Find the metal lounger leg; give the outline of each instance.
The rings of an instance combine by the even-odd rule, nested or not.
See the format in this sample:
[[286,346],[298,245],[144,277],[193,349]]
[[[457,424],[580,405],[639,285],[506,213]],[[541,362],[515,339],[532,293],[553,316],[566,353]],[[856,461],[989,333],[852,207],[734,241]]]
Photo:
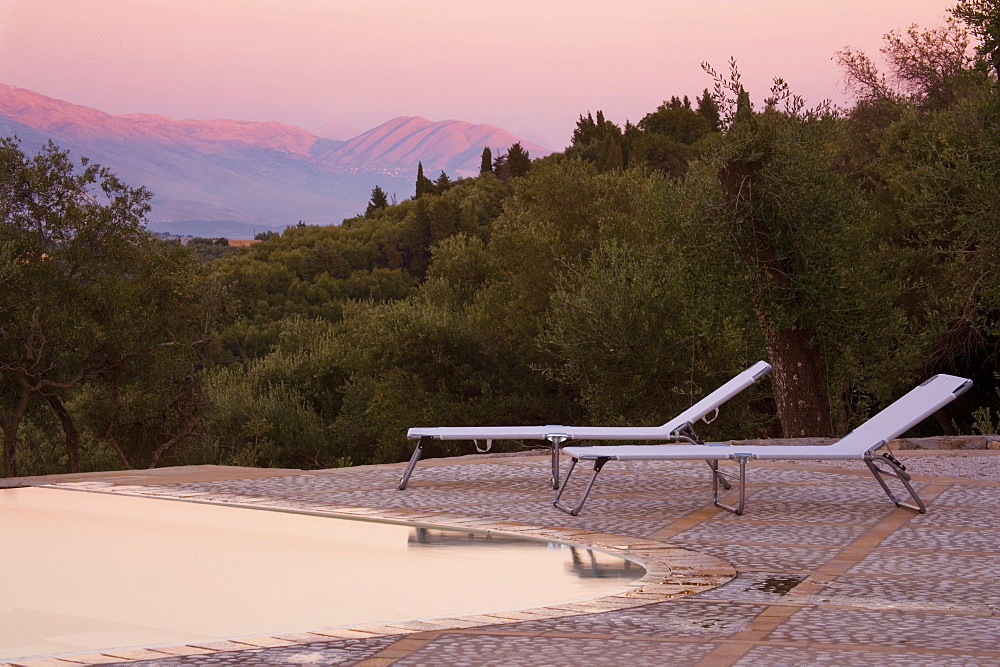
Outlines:
[[713,474],[717,476],[718,482],[721,482],[725,490],[730,490],[732,486],[725,474],[718,470],[717,461],[713,460],[706,460],[706,462],[713,471]]
[[[910,482],[911,477],[901,464],[886,455],[882,454],[877,456],[869,455],[865,457],[865,462],[875,478],[891,501],[897,506],[906,508],[922,514],[926,513],[926,506],[918,495]],[[884,479],[885,475],[897,478],[902,484],[913,500],[915,504],[906,503],[898,499],[893,493]],[[887,465],[890,469],[880,468],[879,464]]]
[[425,444],[431,440],[431,436],[422,436],[419,439],[411,458],[398,486],[398,490],[405,490],[409,479],[414,469],[422,454]]
[[545,437],[550,442],[551,448],[551,483],[553,489],[560,489],[559,477],[560,475],[559,471],[561,444],[570,438],[563,434],[551,434]]
[[[739,515],[743,514],[745,503],[745,470],[747,461],[752,457],[748,455],[732,455],[731,459],[736,461],[739,465],[740,469],[739,478],[739,498],[738,502],[735,506],[723,504],[719,500],[719,494],[718,487],[721,474],[718,469],[718,461],[714,460],[708,461],[713,473],[713,502],[716,506]],[[732,487],[726,486],[727,489]]]
[[556,496],[553,504],[556,508],[573,516],[577,516],[584,505],[595,482],[597,476],[605,464],[609,459],[605,457],[596,459],[593,474],[588,482],[584,491],[579,501],[575,507],[570,507],[561,503],[560,500],[569,483],[573,471],[579,459],[574,458],[561,486]]

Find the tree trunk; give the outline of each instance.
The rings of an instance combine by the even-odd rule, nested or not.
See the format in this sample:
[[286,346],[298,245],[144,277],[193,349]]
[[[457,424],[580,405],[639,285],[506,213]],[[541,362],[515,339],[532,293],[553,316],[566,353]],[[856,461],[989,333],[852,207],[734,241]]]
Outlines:
[[155,450],[152,456],[149,469],[153,469],[157,466],[162,455],[173,446],[193,433],[198,422],[196,418],[192,418],[185,426],[183,430],[165,442]]
[[74,473],[79,472],[79,462],[80,442],[79,435],[71,416],[57,396],[49,394],[46,398],[50,406],[57,416],[62,426],[68,459],[69,472]]
[[3,477],[14,477],[18,476],[17,463],[17,432],[21,421],[27,409],[30,397],[30,392],[26,387],[22,392],[13,412],[8,416],[1,419],[4,435]]
[[772,366],[771,378],[783,437],[831,436],[833,432],[832,418],[830,412],[825,369],[818,351],[810,344],[808,333],[797,327],[774,331],[764,324],[764,338]]
[[833,426],[825,370],[820,352],[810,342],[810,333],[794,322],[789,326],[777,328],[771,310],[774,305],[769,299],[768,293],[795,294],[795,273],[790,264],[779,256],[772,234],[780,233],[771,229],[755,204],[760,195],[754,189],[754,174],[761,164],[731,159],[722,168],[719,178],[733,211],[733,236],[740,256],[746,267],[750,296],[756,311],[772,368],[771,377],[783,437],[833,436]]
[[13,417],[3,419],[3,431],[4,435],[3,442],[3,477],[14,477],[17,475],[16,438],[17,425]]
[[121,413],[121,404],[119,396],[117,383],[112,385],[111,392],[114,406],[104,436],[105,441],[110,445],[118,457],[125,470],[131,470],[132,466],[124,452],[119,445],[115,436],[115,431],[119,417]]

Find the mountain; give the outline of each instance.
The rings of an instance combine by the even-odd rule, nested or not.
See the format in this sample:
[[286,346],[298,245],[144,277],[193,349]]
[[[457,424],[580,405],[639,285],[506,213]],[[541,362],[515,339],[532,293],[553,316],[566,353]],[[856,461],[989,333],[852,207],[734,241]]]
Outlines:
[[478,125],[456,120],[434,122],[418,117],[399,117],[318,154],[318,159],[331,164],[350,164],[375,169],[413,171],[419,162],[423,164],[426,173],[441,170],[449,172],[449,176],[471,176],[479,173],[483,149],[488,146],[498,154],[500,148],[505,149],[518,141],[533,157],[541,157],[552,152],[541,146],[521,139],[506,131],[491,125]]
[[[488,145],[497,155],[519,139],[498,128],[455,121],[433,122],[420,118],[399,118],[346,140],[319,135],[285,123],[230,120],[175,120],[165,116],[145,113],[113,115],[0,83],[0,136],[17,135],[26,152],[34,152],[49,139],[78,159],[81,155],[109,168],[130,185],[147,187],[154,195],[149,227],[154,230],[208,236],[248,237],[255,231],[284,228],[301,220],[311,224],[332,224],[363,211],[375,185],[403,200],[413,194],[417,161],[423,162],[426,171],[445,169],[453,178],[478,173],[481,150]],[[522,140],[522,145],[536,158],[551,152]],[[319,128],[331,136],[338,125]]]

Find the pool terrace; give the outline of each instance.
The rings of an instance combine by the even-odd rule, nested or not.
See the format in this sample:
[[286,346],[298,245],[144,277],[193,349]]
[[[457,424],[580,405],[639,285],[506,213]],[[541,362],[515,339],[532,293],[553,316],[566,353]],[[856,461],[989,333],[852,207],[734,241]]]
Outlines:
[[404,493],[395,489],[402,464],[306,472],[206,466],[23,479],[21,483],[54,485],[91,491],[368,517],[552,539],[628,556],[647,567],[647,575],[617,595],[572,604],[456,618],[422,619],[384,626],[328,627],[321,621],[294,634],[221,637],[214,641],[22,659],[11,664],[38,667],[90,664],[169,665],[475,665],[684,664],[701,665],[811,664],[978,665],[1000,663],[1000,519],[996,509],[999,481],[920,475],[920,457],[944,455],[996,462],[1000,452],[904,452],[929,511],[925,516],[891,506],[867,470],[798,463],[754,464],[748,475],[748,509],[739,517],[712,506],[704,462],[660,462],[637,469],[609,465],[580,517],[569,517],[551,506],[553,492],[546,487],[548,460],[545,456],[481,456],[423,462]]

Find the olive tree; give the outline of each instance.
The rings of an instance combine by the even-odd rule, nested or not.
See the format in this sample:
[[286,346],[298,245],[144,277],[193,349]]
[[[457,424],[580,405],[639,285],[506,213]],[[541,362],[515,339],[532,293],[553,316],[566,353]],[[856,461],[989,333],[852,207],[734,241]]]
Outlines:
[[[0,291],[0,392],[5,398],[0,416],[3,431],[4,475],[18,475],[18,430],[29,411],[46,405],[56,415],[64,433],[69,470],[79,467],[80,430],[66,402],[83,386],[99,387],[110,396],[110,419],[99,436],[112,442],[125,406],[125,387],[141,376],[147,385],[146,399],[173,396],[175,402],[153,417],[163,423],[178,422],[160,435],[164,441],[149,444],[153,463],[178,439],[195,431],[190,415],[176,416],[191,407],[188,400],[195,389],[193,374],[198,348],[211,340],[216,312],[204,309],[204,295],[211,294],[187,251],[163,244],[143,228],[152,195],[143,188],[131,188],[106,169],[81,158],[79,171],[68,155],[50,142],[34,155],[26,155],[15,138],[0,139],[0,275],[4,289]],[[182,377],[171,392],[164,390],[180,370]],[[133,464],[121,449],[118,458],[124,466]]]

